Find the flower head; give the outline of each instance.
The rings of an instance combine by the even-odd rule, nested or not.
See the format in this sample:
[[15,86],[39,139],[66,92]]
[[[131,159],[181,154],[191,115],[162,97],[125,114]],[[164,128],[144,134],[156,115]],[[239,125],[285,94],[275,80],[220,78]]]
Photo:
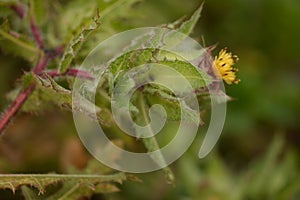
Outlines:
[[214,66],[213,68],[216,75],[224,80],[227,84],[231,84],[234,83],[236,84],[240,82],[240,80],[236,78],[235,72],[239,70],[238,69],[231,67],[238,61],[238,57],[236,55],[232,55],[232,53],[231,52],[227,52],[227,49],[225,48],[220,51],[218,56],[215,57],[214,62]]

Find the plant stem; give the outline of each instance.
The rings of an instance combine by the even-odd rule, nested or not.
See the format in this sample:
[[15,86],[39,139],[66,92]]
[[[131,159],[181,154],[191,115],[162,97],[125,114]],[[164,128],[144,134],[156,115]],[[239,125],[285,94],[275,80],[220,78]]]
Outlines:
[[[30,28],[33,36],[38,46],[38,50],[42,52],[41,55],[39,52],[39,58],[36,65],[31,71],[36,74],[41,74],[47,65],[49,61],[62,53],[64,47],[60,46],[51,51],[47,52],[45,57],[44,44],[39,30],[35,22],[32,5],[31,4],[30,11]],[[19,92],[19,93],[15,99],[0,118],[0,136],[8,125],[11,120],[16,114],[20,109],[29,96],[36,87],[36,83],[32,83],[26,88]],[[24,7],[20,4],[16,4],[11,7],[21,18],[24,18],[26,12]],[[17,40],[4,32],[0,30],[0,33],[16,43],[19,43],[29,50],[36,51],[36,48],[33,48],[22,42]]]
[[[2,134],[5,129],[8,125],[11,120],[16,114],[22,106],[34,89],[36,85],[36,83],[33,83],[28,86],[28,87],[21,91],[19,93],[12,103],[0,118],[0,135]],[[48,60],[48,56],[44,57],[46,58],[39,58],[36,65],[35,66],[32,71],[35,73],[37,73],[44,69],[44,68],[47,64]]]
[[[28,86],[28,87],[21,91],[20,92],[12,103],[7,109],[1,117],[0,120],[0,135],[1,135],[11,120],[22,106],[29,96],[33,91],[37,83],[33,83]],[[56,49],[50,52],[45,56],[44,57],[40,57],[32,71],[36,74],[38,74],[42,72],[50,60],[61,53],[61,48],[56,48]]]
[[30,20],[30,26],[32,33],[33,36],[37,44],[40,49],[44,49],[44,44],[40,33],[38,29],[34,19],[31,13]]
[[[144,98],[142,91],[140,91],[138,92],[138,96],[139,108],[142,116],[141,117],[141,118],[146,125],[150,124],[150,122],[148,116],[148,106],[145,101]],[[155,151],[160,149],[159,145],[155,137],[156,136],[152,136],[154,137],[142,138],[142,140],[145,146],[149,152]],[[164,172],[168,183],[173,185],[175,184],[175,180],[174,175],[171,169],[168,166],[163,169]],[[161,153],[159,154],[154,154],[158,156],[156,156],[152,158],[159,166],[164,165],[166,163],[164,158],[162,154]],[[153,132],[151,128],[150,127],[150,131]]]
[[19,3],[17,4],[15,4],[11,6],[11,9],[13,9],[19,17],[23,19],[24,18],[26,14],[26,10],[23,4]]
[[13,103],[11,104],[1,117],[0,122],[0,135],[4,130],[20,108],[24,103],[28,97],[34,89],[35,88],[35,84],[30,84],[25,90],[20,92],[17,96]]
[[47,74],[53,77],[59,76],[70,75],[68,76],[78,77],[84,79],[93,80],[95,79],[89,72],[73,68],[68,68],[66,72],[62,73],[62,74],[57,70],[48,71]]

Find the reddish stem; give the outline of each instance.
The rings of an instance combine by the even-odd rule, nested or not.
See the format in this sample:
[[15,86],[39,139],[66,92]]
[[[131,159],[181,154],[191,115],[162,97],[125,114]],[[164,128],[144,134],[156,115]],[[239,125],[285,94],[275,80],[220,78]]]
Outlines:
[[53,77],[60,76],[68,75],[71,76],[80,78],[84,79],[93,80],[95,79],[89,72],[73,68],[68,68],[66,72],[62,74],[57,71],[58,70],[48,71],[47,74]]
[[44,49],[44,46],[42,38],[40,33],[37,27],[34,19],[33,16],[30,16],[30,27],[34,38],[37,44],[40,49]]
[[[11,120],[22,106],[32,92],[35,88],[37,83],[33,83],[19,93],[13,102],[3,114],[0,118],[0,135],[7,126]],[[54,50],[47,52],[45,57],[41,57],[39,58],[37,63],[33,69],[32,72],[36,74],[40,74],[45,68],[49,61],[62,53],[63,49],[63,45],[59,47],[54,49]],[[44,50],[44,44],[40,33],[34,19],[32,15],[30,17],[30,27],[34,38],[37,44],[40,49]],[[24,7],[20,4],[18,4],[11,7],[21,18],[25,18],[24,17],[26,13]]]
[[[13,102],[4,113],[1,117],[0,120],[0,135],[11,120],[22,106],[34,89],[36,85],[36,83],[32,83],[24,90],[19,93]],[[44,69],[50,60],[61,53],[62,49],[63,48],[59,47],[48,53],[46,55],[44,58],[38,60],[37,64],[35,66],[32,71],[37,74],[41,73]]]
[[16,5],[12,5],[11,8],[12,9],[14,10],[19,17],[23,19],[24,18],[26,14],[26,10],[24,6],[25,5],[19,4],[14,4]]
[[49,59],[50,58],[46,55],[44,59],[39,59],[36,65],[33,69],[32,71],[36,74],[42,72],[42,71],[44,68]]
[[[19,93],[12,103],[0,118],[0,135],[7,126],[11,120],[22,106],[34,89],[36,85],[35,83],[32,83],[25,89],[20,92]],[[48,61],[48,56],[47,56],[43,59],[39,59],[36,65],[33,70],[33,72],[37,73],[40,69],[41,71],[47,63]]]
[[63,50],[63,48],[64,47],[60,46],[58,47],[53,50],[48,52],[44,58],[45,59],[39,59],[39,60],[36,65],[33,69],[32,71],[36,74],[40,74],[45,68],[48,62],[53,59],[57,56],[61,54]]
[[18,111],[23,104],[34,89],[36,85],[34,84],[30,84],[25,90],[20,92],[14,101],[4,113],[1,117],[0,124],[0,134],[2,133],[5,128]]

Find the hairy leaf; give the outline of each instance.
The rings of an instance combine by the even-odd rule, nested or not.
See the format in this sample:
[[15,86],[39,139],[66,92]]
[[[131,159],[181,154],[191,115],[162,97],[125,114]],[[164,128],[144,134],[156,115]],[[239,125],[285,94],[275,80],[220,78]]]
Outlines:
[[[210,84],[212,80],[211,81],[211,77],[201,70],[194,67],[194,66],[187,62],[178,60],[174,61],[173,61],[163,60],[165,61],[161,61],[160,64],[168,66],[174,69],[186,78],[190,83],[193,89],[195,89],[195,90],[206,86]],[[170,81],[176,81],[177,76],[173,77],[167,77],[170,78]]]
[[68,2],[67,5],[62,5],[59,9],[58,26],[61,38],[65,38],[68,42],[73,36],[73,35],[77,34],[81,31],[83,24],[84,23],[88,23],[93,16],[95,15],[97,7],[97,3],[94,1],[90,1],[75,0]]
[[39,112],[45,110],[49,110],[49,109],[57,106],[61,106],[69,108],[71,108],[71,91],[68,90],[64,88],[58,84],[49,76],[45,74],[44,73],[44,77],[39,76],[31,74],[27,74],[29,75],[25,76],[23,80],[24,80],[23,84],[30,81],[30,75],[37,84],[36,88],[32,94],[29,97],[25,104],[23,105],[22,110],[27,112],[30,111]]
[[82,185],[88,186],[91,185],[95,185],[99,183],[105,183],[110,182],[121,183],[126,180],[128,180],[127,176],[123,173],[115,173],[117,174],[108,175],[86,174],[76,174],[72,175],[68,174],[1,174],[0,177],[1,180],[0,185],[0,189],[10,189],[14,192],[21,186],[25,185],[37,188],[41,194],[45,193],[46,186],[57,183],[62,182],[68,181],[72,183],[76,183],[77,187],[79,187]]
[[[116,183],[121,184],[125,181],[129,180],[130,181],[140,181],[137,177],[130,175],[126,175],[122,173],[115,174],[115,177],[110,180],[102,181],[93,180],[89,180],[89,182],[79,182],[76,180],[72,180],[68,179],[68,181],[63,183],[62,187],[59,191],[47,198],[49,200],[57,200],[55,199],[68,200],[77,199],[83,196],[89,197],[93,194],[98,193],[105,193],[118,192],[119,188],[114,184]],[[82,172],[75,169],[69,171],[74,174],[77,173],[83,174],[87,174],[112,173],[112,169],[109,168],[98,161],[99,160],[91,159],[84,171]],[[110,175],[102,175],[105,176],[112,176]]]
[[189,35],[191,34],[195,26],[201,15],[202,10],[203,6],[203,3],[193,14],[190,18],[182,23],[179,28],[175,29],[178,31],[184,34]]
[[[176,30],[173,32],[169,32],[163,39],[163,43],[167,44],[170,47],[175,47],[176,45],[180,45],[182,41],[184,41],[185,38],[191,34],[196,24],[200,17],[203,5],[203,3],[194,13],[190,18],[184,21],[185,20],[180,19],[171,24],[166,25],[169,29]],[[203,51],[202,49],[198,50],[199,49],[189,49],[188,53],[182,52],[182,55],[183,53],[185,59],[192,60],[202,55]],[[170,55],[169,53],[163,52],[162,56],[164,56],[169,59],[170,59]],[[175,57],[175,59],[185,60],[183,58],[176,56]],[[183,34],[179,34],[176,32],[179,32]],[[174,55],[171,55],[173,58],[174,56]]]
[[73,37],[67,46],[65,50],[62,58],[59,64],[59,69],[60,73],[62,73],[66,72],[66,71],[74,58],[81,47],[83,42],[84,42],[90,33],[99,27],[100,23],[100,16],[97,14],[94,18],[87,23],[88,22],[83,22],[84,24],[80,32],[73,36]]

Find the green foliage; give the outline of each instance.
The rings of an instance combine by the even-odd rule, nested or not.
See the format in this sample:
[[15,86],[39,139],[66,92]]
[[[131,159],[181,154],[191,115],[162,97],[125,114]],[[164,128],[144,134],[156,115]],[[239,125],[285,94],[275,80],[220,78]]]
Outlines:
[[[0,189],[10,189],[15,193],[16,190],[21,187],[26,200],[27,199],[41,199],[54,200],[61,199],[59,200],[76,199],[83,196],[88,197],[95,193],[105,193],[118,192],[119,190],[118,184],[119,185],[126,181],[130,181],[141,182],[138,178],[132,175],[121,173],[116,173],[109,169],[104,167],[96,160],[91,160],[83,171],[78,170],[70,168],[69,171],[70,174],[53,174],[55,173],[47,174],[4,174],[0,176],[1,180]],[[53,194],[49,193],[45,190],[51,186],[58,186],[57,191]]]
[[0,41],[1,39],[0,47],[2,51],[8,54],[12,54],[18,56],[19,56],[29,61],[33,61],[42,53],[35,45],[33,41],[26,36],[15,32],[11,31],[7,20],[0,26]]
[[[167,55],[165,51],[150,48],[144,49],[137,48],[136,50],[128,52],[116,58],[112,62],[108,72],[114,77],[116,83],[124,73],[132,68],[149,63],[157,63],[168,66],[174,69],[184,76],[195,90],[207,86],[211,81],[209,76],[197,69],[185,60],[167,60],[167,58],[161,55]],[[153,86],[149,85],[143,87],[143,93],[133,97],[133,102],[137,102],[139,108],[140,108],[138,113],[134,113],[140,123],[149,123],[149,121],[146,113],[148,112],[147,104],[144,98],[148,96],[149,97],[148,102],[154,99],[160,94],[161,100],[160,104],[164,106],[167,112],[168,119],[180,121],[181,117],[180,107],[174,97],[170,94],[162,86]],[[200,14],[202,7],[200,7],[192,16],[191,18],[184,21],[173,23],[179,26],[175,28],[175,25],[169,24],[168,27],[171,27],[175,30],[186,34],[190,34],[200,16]],[[149,152],[159,149],[158,143],[155,137],[141,139],[143,142],[146,148]],[[150,35],[146,35],[138,38],[131,44],[139,47],[150,40],[154,44],[156,39],[160,41],[159,35],[154,38],[148,36]],[[168,182],[174,185],[174,176],[171,170],[167,166],[164,170]],[[176,35],[169,35],[166,42],[174,42],[174,46],[184,39],[185,37],[172,39]],[[165,161],[161,154],[159,154],[153,159],[160,165],[164,165]],[[133,80],[127,80],[127,84],[121,86],[130,88],[134,86],[135,77],[132,77]],[[171,83],[179,77],[168,77]],[[128,49],[136,49],[135,47],[129,45]],[[151,76],[146,71],[144,76]],[[132,105],[130,109],[136,110]],[[110,89],[115,86],[109,85]],[[197,56],[201,55],[199,51]],[[171,98],[173,102],[169,102]],[[190,118],[192,121],[192,114]],[[110,83],[114,85],[114,82]],[[126,88],[120,88],[123,90]],[[156,93],[156,95],[152,95]]]
[[[106,34],[110,35],[121,30],[119,22],[122,17],[128,17],[128,11],[138,2],[134,0],[118,0],[107,2],[85,2],[77,0],[69,3],[64,7],[57,7],[62,12],[54,19],[59,19],[57,29],[62,39],[55,39],[51,34],[53,30],[47,33],[47,41],[52,43],[45,46],[51,46],[60,40],[65,46],[61,59],[53,62],[57,64],[56,68],[60,74],[64,74],[72,64],[82,57],[86,56],[84,48],[90,47],[94,40],[100,41]],[[0,177],[2,181],[0,185],[2,189],[8,188],[15,192],[20,186],[26,199],[76,199],[82,196],[90,196],[95,193],[107,193],[119,191],[118,187],[112,183],[120,183],[129,179],[137,180],[133,177],[122,173],[110,175],[99,175],[101,171],[97,170],[90,174],[74,170],[67,174],[7,174]],[[151,62],[155,62],[166,65],[178,71],[191,83],[195,90],[207,86],[211,81],[208,75],[200,71],[183,59],[167,59],[173,56],[170,53],[153,49],[138,49],[122,55],[112,62],[110,68],[100,86],[98,94],[110,101],[111,91],[121,74],[136,66]],[[15,98],[18,91],[24,90],[31,85],[35,85],[35,89],[22,107],[22,111],[37,113],[43,111],[55,109],[58,107],[71,108],[71,90],[66,89],[46,73],[41,74],[25,73],[20,81],[21,85],[9,95],[11,99]],[[147,115],[148,109],[147,104],[151,95],[159,96],[162,102],[171,102],[179,109],[175,98],[164,87],[148,85],[144,90],[143,94],[133,98],[129,108],[135,116],[143,115],[140,122],[145,123],[149,122]],[[7,53],[13,53],[32,61],[31,55],[35,56],[41,52],[32,41],[13,37],[6,21],[2,26],[0,34],[6,40],[16,45]],[[46,12],[49,12],[49,8],[45,8],[43,1],[31,0],[29,6],[29,17],[37,22],[37,26],[46,27]],[[188,35],[191,33],[200,15],[202,7],[201,7],[186,21],[180,20],[166,26]],[[100,123],[108,125],[111,117],[108,104],[101,100],[96,106],[99,110],[99,119]],[[148,152],[159,149],[158,141],[153,137],[142,140]],[[49,194],[45,196],[39,196],[31,187],[37,188],[39,194],[44,194],[47,186],[60,183],[61,187],[53,194]],[[174,184],[174,175],[169,167],[164,169],[167,182]],[[177,108],[165,109],[171,114],[169,119],[180,120],[180,112],[173,112]],[[181,42],[185,37],[171,39],[175,35],[169,35],[166,42]],[[156,160],[159,165],[165,165],[162,154],[157,154]],[[67,86],[67,88],[72,88],[72,79]],[[85,172],[90,171],[90,165],[85,168]],[[170,81],[174,81],[176,77],[170,77]],[[202,52],[195,52],[196,57]],[[24,49],[23,55],[19,49]]]
[[[268,0],[257,2],[242,2],[231,0],[225,3],[217,0],[205,2],[205,17],[198,23],[202,10],[202,6],[196,9],[201,1],[159,0],[144,1],[138,0],[99,0],[95,1],[73,0],[0,0],[0,82],[1,90],[12,90],[6,95],[8,103],[3,97],[0,102],[8,104],[14,100],[18,93],[33,84],[35,88],[21,108],[21,112],[40,114],[35,119],[33,115],[22,114],[0,140],[0,171],[7,174],[0,175],[0,199],[9,199],[13,197],[5,191],[13,190],[16,199],[80,199],[85,197],[95,199],[95,194],[102,194],[100,199],[216,199],[227,200],[285,199],[292,200],[300,198],[298,133],[299,94],[297,93],[299,84],[298,70],[299,24],[299,0],[279,1]],[[208,44],[218,42],[220,47],[228,46],[242,58],[239,63],[242,82],[238,87],[227,88],[228,93],[234,97],[228,105],[227,118],[223,136],[217,150],[204,159],[199,161],[197,155],[201,141],[198,137],[196,144],[184,156],[169,167],[163,169],[165,176],[161,176],[161,171],[139,176],[146,181],[142,184],[135,183],[138,179],[128,174],[115,172],[92,160],[88,165],[84,165],[84,156],[71,148],[70,152],[81,165],[71,164],[83,170],[67,167],[62,164],[68,157],[63,154],[68,145],[64,142],[76,137],[70,112],[60,112],[59,107],[71,110],[73,78],[64,74],[72,67],[77,67],[97,44],[116,33],[132,28],[153,25],[166,28],[190,35],[195,31],[195,38],[200,41],[200,32],[205,35]],[[178,128],[177,123],[181,118],[179,102],[173,93],[164,87],[150,84],[141,88],[132,96],[129,109],[136,123],[147,124],[149,107],[154,104],[161,104],[167,112],[167,123],[161,133],[151,138],[141,139],[131,138],[119,130],[113,120],[110,107],[112,89],[123,74],[134,67],[151,62],[166,65],[180,72],[198,92],[202,121],[209,122],[206,115],[209,110],[204,104],[210,99],[205,91],[207,85],[212,83],[211,77],[204,72],[193,67],[183,58],[171,53],[148,48],[132,51],[115,58],[97,89],[96,98],[96,108],[98,119],[110,139],[119,139],[126,149],[145,152],[157,150],[171,139]],[[59,46],[65,47],[62,54],[53,59],[42,73],[23,72],[33,67],[39,58],[44,58],[48,51]],[[38,48],[31,33],[29,20],[32,16],[46,45],[44,51]],[[176,45],[185,38],[169,34],[164,43]],[[26,13],[25,19],[20,19],[12,8],[21,4]],[[191,50],[185,58],[192,59],[196,58],[204,52],[197,50]],[[61,77],[52,77],[47,74],[48,69],[57,70]],[[163,165],[165,161],[163,155],[157,154],[156,160],[158,165]],[[182,17],[172,23],[168,23],[192,10],[196,11],[189,17]],[[284,130],[284,137],[278,137],[272,133],[277,129]],[[124,87],[130,87],[136,81],[132,77]],[[32,145],[36,141],[39,149],[20,147]],[[176,188],[163,185],[166,181],[174,185],[176,177]],[[45,135],[49,126],[53,127],[53,134]],[[87,102],[86,112],[93,108],[91,102]],[[149,35],[142,38],[136,38],[135,42],[145,41]],[[56,160],[43,155],[52,152]],[[194,120],[193,109],[188,120]],[[53,169],[56,173],[42,174]],[[46,111],[55,111],[52,116]],[[56,117],[61,113],[65,115],[61,118]],[[40,119],[45,118],[46,122],[40,123]],[[50,142],[55,137],[55,146]],[[22,172],[24,167],[25,174],[13,174]],[[11,88],[15,79],[15,89]],[[200,126],[199,134],[204,132]],[[39,125],[43,128],[31,128]],[[162,38],[151,38],[158,41]],[[44,167],[45,163],[52,165]]]
[[[197,69],[189,63],[184,61],[177,60],[173,61],[165,60],[160,63],[161,64],[174,68],[177,71],[189,81],[192,87],[192,88],[196,90],[204,87],[210,84],[211,84],[211,77],[204,72],[200,70]],[[175,81],[176,79],[176,75],[175,77],[170,79],[170,81]]]
[[83,23],[87,25],[79,26],[82,27],[80,32],[74,35],[71,40],[67,46],[65,50],[62,58],[59,65],[59,72],[62,73],[66,72],[66,71],[70,65],[73,59],[78,52],[81,47],[83,42],[85,41],[87,36],[93,31],[99,27],[100,23],[100,17],[97,12],[97,15],[91,20],[93,21],[85,22]]
[[[62,174],[6,174],[0,176],[1,180],[0,187],[2,189],[11,189],[14,193],[18,187],[23,186],[29,186],[34,187],[38,189],[39,194],[44,194],[46,191],[46,187],[50,185],[59,183],[63,183],[63,187],[54,195],[47,198],[48,199],[75,199],[81,196],[89,196],[93,193],[101,193],[114,192],[118,191],[117,187],[111,183],[117,183],[121,184],[124,181],[132,178],[122,173],[118,173],[110,175],[84,174],[78,174],[74,175]],[[26,191],[31,194],[27,194],[29,197],[32,196],[32,192],[31,193],[27,187]]]
[[[149,48],[145,49],[139,49],[143,44],[150,40],[154,44],[156,39],[160,42],[159,33],[156,38],[150,37],[147,35],[137,39],[131,44],[136,46],[129,46],[128,49],[135,48],[139,50],[130,51],[116,58],[112,62],[108,71],[112,74],[114,81],[109,83],[109,88],[114,88],[113,84],[119,80],[125,72],[137,66],[144,65],[148,63],[156,63],[171,67],[185,77],[190,83],[193,89],[195,90],[206,87],[207,85],[211,84],[211,77],[199,69],[196,68],[184,59],[177,56],[172,53],[161,50],[153,49]],[[153,104],[158,103],[164,106],[167,112],[167,116],[169,120],[179,121],[181,118],[181,114],[180,107],[176,99],[170,91],[166,90],[164,87],[156,85],[146,85],[143,89],[143,94],[147,99],[149,103]],[[171,24],[165,25],[169,28],[188,35],[191,33],[200,16],[202,5],[189,19],[183,20],[179,20]],[[185,39],[186,36],[177,38],[177,35],[172,33],[164,38],[165,42],[174,45]],[[175,76],[173,77],[169,76],[168,79],[173,82],[179,77]],[[199,51],[195,51],[195,57],[200,56],[203,52]],[[132,87],[132,85],[128,84],[124,87]],[[144,76],[147,76],[146,71]],[[134,80],[130,82],[134,83]],[[191,120],[193,120],[191,115]]]
[[45,110],[49,110],[55,108],[55,106],[67,108],[71,109],[71,91],[66,89],[61,86],[47,74],[44,74],[44,77],[39,76],[31,74],[33,76],[34,80],[37,84],[35,91],[32,93],[24,105],[22,109],[25,111],[30,111],[39,112]]
[[54,109],[58,107],[71,109],[71,101],[72,103],[71,95],[71,91],[66,89],[61,86],[52,78],[48,74],[43,74],[43,77],[36,75],[32,73],[26,73],[22,78],[22,86],[16,89],[9,93],[8,97],[12,100],[16,98],[17,93],[21,90],[23,90],[32,84],[36,84],[35,90],[29,97],[21,109],[26,112],[36,112],[36,113],[49,110]]
[[[182,33],[188,35],[190,35],[194,29],[201,15],[202,10],[203,6],[203,3],[193,14],[190,18],[190,19],[187,20],[183,22],[177,30]],[[174,25],[175,26],[179,23],[175,22]],[[171,26],[172,28],[172,23]]]

